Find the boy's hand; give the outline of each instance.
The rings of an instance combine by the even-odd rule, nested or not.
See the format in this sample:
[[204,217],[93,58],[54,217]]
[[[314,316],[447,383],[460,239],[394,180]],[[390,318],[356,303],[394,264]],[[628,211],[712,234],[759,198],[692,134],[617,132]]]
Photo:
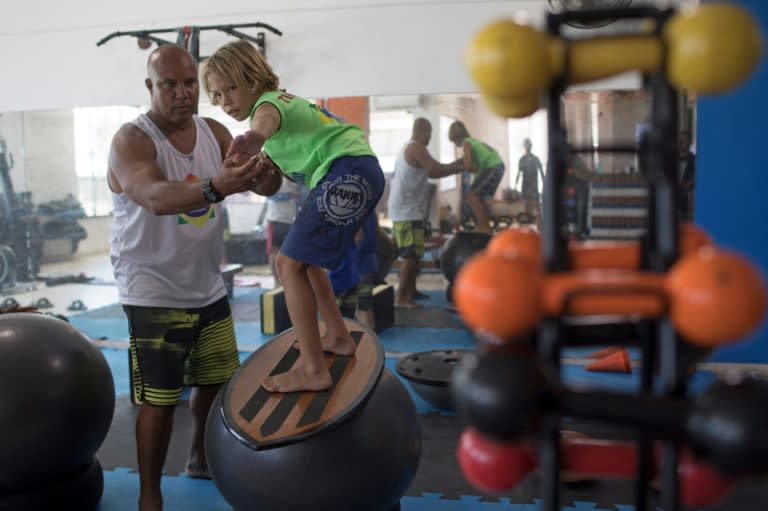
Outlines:
[[241,152],[228,155],[223,162],[220,172],[214,179],[214,185],[216,189],[225,196],[248,191],[253,187],[258,180],[260,174],[264,170],[259,168],[260,155],[251,156]]
[[245,133],[237,136],[233,140],[226,155],[227,158],[238,153],[243,153],[247,155],[258,155],[265,141],[265,137],[261,134],[254,131],[250,130]]
[[[231,166],[235,167],[239,167],[245,165],[251,159],[251,155],[245,153],[239,152],[231,155],[227,157],[227,161]],[[257,154],[257,160],[261,157]],[[256,164],[258,166],[258,160]]]
[[270,157],[263,152],[257,157],[259,160],[256,166],[259,173],[254,186],[250,189],[256,193],[265,196],[270,196],[275,194],[280,188],[282,184],[282,173],[279,168]]

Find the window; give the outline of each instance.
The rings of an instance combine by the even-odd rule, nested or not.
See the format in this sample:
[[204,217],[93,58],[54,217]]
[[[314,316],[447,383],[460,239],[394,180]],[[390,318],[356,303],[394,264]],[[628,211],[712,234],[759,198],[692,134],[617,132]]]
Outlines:
[[402,146],[411,138],[413,122],[413,115],[405,110],[387,110],[383,111],[371,111],[369,118],[369,142],[380,163],[382,170],[388,174],[393,172],[397,155]]
[[123,106],[74,108],[74,117],[75,164],[78,186],[77,197],[88,216],[108,215],[112,209],[111,197],[106,181],[109,150],[112,138],[121,125],[135,118],[141,112],[141,107]]

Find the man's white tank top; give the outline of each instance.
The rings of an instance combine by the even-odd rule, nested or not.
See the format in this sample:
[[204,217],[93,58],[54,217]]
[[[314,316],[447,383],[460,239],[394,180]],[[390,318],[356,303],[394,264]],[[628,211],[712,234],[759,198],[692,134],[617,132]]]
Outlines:
[[[110,256],[118,288],[120,303],[127,305],[180,308],[199,308],[212,303],[226,295],[226,290],[220,271],[223,243],[222,203],[215,204],[183,214],[156,215],[132,201],[125,194],[112,192],[114,218],[112,223]],[[184,154],[176,149],[148,116],[142,114],[132,122],[153,140],[157,153],[156,162],[170,181],[201,181],[216,175],[222,162],[221,149],[211,130],[204,120],[195,116],[196,142],[192,153]]]
[[394,221],[424,221],[428,213],[427,208],[429,188],[428,177],[426,170],[413,167],[406,162],[405,151],[410,145],[417,142],[411,140],[402,147],[396,158],[394,173],[391,180],[388,202],[388,216]]

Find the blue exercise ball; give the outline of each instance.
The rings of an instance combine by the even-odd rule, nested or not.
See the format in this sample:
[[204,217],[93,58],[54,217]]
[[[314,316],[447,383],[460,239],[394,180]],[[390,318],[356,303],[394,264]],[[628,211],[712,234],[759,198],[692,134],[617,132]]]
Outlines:
[[0,316],[0,461],[0,493],[32,488],[89,465],[105,438],[113,418],[115,403],[115,390],[112,374],[104,355],[84,334],[67,322],[51,316],[33,313],[11,313]]

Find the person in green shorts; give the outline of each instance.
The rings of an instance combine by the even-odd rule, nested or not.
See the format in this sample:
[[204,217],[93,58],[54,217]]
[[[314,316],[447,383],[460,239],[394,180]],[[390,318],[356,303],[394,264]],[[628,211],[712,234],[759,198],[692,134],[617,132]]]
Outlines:
[[224,157],[233,137],[220,122],[195,115],[199,97],[199,82],[196,62],[190,53],[177,45],[162,45],[148,56],[146,85],[152,101],[149,111],[121,127],[111,141],[107,175],[113,206],[110,254],[120,301],[128,318],[133,399],[140,405],[136,421],[136,443],[140,489],[138,511],[162,511],[161,477],[173,427],[174,408],[179,402],[185,385],[192,386],[189,404],[192,415],[192,437],[186,471],[191,477],[208,477],[204,445],[204,427],[214,396],[240,365],[226,287],[220,272],[223,249],[224,215],[220,201],[227,195],[252,190],[267,196],[277,190],[264,190],[252,181],[264,171],[262,160],[252,159],[239,166]]
[[465,199],[473,214],[477,223],[475,231],[491,234],[491,216],[489,200],[493,198],[504,174],[505,168],[503,161],[498,152],[487,144],[477,139],[471,137],[465,125],[460,121],[455,121],[449,128],[449,140],[462,150],[464,168],[473,175],[471,184]]
[[432,129],[431,123],[426,118],[416,118],[413,123],[411,139],[403,145],[396,157],[394,171],[391,178],[387,209],[389,217],[393,220],[393,234],[400,262],[399,277],[395,306],[401,308],[418,308],[423,306],[415,301],[419,296],[416,285],[419,263],[424,253],[424,226],[429,214],[429,179],[437,179],[461,172],[464,167],[460,159],[449,164],[443,164],[434,159],[429,152],[427,147],[431,139]]

